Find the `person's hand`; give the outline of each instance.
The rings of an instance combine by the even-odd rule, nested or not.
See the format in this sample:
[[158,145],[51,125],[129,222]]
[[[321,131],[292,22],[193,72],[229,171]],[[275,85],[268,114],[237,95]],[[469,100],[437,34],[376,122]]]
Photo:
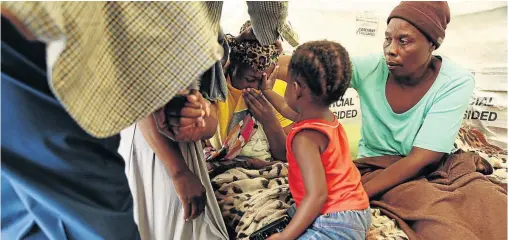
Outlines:
[[189,170],[185,170],[172,178],[173,183],[177,194],[182,204],[184,211],[184,220],[187,221],[194,219],[200,215],[204,211],[206,204],[206,191],[198,177]]
[[261,169],[266,167],[271,166],[277,163],[277,161],[265,161],[255,158],[250,158],[246,161],[249,168],[254,169]]
[[264,125],[269,124],[273,124],[277,122],[277,119],[273,108],[266,98],[260,93],[258,93],[252,89],[245,89],[243,92],[243,96],[246,103],[250,111],[255,118]]
[[185,90],[179,94],[184,98],[176,101],[183,101],[183,106],[179,108],[178,106],[171,107],[167,112],[169,125],[175,134],[175,141],[182,142],[188,142],[201,140],[206,125],[204,119],[210,115],[210,102],[203,97],[197,90],[190,90],[192,91]]
[[[255,35],[253,30],[252,26],[250,26],[244,30],[241,34],[236,37],[237,41],[256,41],[258,40]],[[281,42],[278,40],[277,40],[273,43],[277,48],[278,50],[282,55],[283,51],[283,50]]]
[[275,84],[278,74],[279,70],[279,66],[277,65],[272,72],[268,78],[266,73],[263,73],[262,80],[260,87],[261,91],[270,90],[272,90]]
[[277,233],[273,234],[268,238],[266,239],[269,240],[289,240],[284,236],[283,232],[281,233]]
[[238,41],[256,41],[257,39],[254,33],[252,26],[248,26],[241,34],[236,37]]
[[494,169],[490,163],[485,159],[479,156],[474,158],[475,165],[476,167],[476,171],[481,173],[485,175],[489,175],[493,173],[494,171]]

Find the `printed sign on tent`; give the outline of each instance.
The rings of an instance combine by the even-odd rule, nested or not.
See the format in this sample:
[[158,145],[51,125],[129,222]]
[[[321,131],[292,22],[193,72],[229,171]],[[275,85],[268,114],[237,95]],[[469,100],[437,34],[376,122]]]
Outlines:
[[357,13],[356,20],[356,35],[375,37],[376,35],[377,30],[378,26],[378,16],[374,12],[368,11],[362,11]]
[[360,100],[358,94],[354,89],[350,88],[346,92],[342,99],[330,105],[330,109],[339,120],[343,123],[356,123],[361,124]]
[[476,82],[476,87],[474,93],[467,110],[464,115],[464,122],[475,127],[483,132],[490,143],[491,143],[506,150],[508,140],[507,131],[508,133],[507,125],[508,115],[507,111],[508,101],[508,93],[507,95],[508,83],[507,79],[508,75],[508,72],[506,68],[484,68],[473,71]]

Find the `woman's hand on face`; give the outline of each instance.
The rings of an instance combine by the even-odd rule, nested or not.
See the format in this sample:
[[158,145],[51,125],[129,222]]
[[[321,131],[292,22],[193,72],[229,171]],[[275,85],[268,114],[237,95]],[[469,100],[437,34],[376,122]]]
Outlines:
[[261,91],[270,90],[272,90],[275,84],[277,76],[278,76],[279,68],[279,67],[277,64],[272,72],[268,78],[266,73],[263,73],[263,75],[261,85],[260,87]]
[[168,121],[175,135],[175,141],[180,142],[191,142],[201,140],[203,133],[205,130],[205,124],[204,117],[210,116],[210,102],[203,97],[197,90],[186,91],[181,92],[181,95],[186,95],[185,103],[183,105],[180,110],[176,109],[173,111],[168,111]]
[[258,93],[252,89],[245,89],[243,92],[243,96],[246,103],[250,111],[257,120],[263,125],[276,123],[277,119],[273,108],[266,98],[260,93]]

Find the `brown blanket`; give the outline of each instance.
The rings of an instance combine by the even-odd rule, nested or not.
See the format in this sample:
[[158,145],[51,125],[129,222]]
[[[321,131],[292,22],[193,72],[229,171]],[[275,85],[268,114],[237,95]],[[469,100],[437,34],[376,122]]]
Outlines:
[[[371,199],[371,206],[381,209],[383,213],[396,220],[403,231],[408,235],[409,239],[456,239],[463,240],[476,239],[503,240],[507,239],[507,195],[504,189],[492,183],[480,172],[485,170],[478,155],[473,153],[461,153],[451,155],[443,159],[437,169],[391,189],[376,199]],[[396,156],[386,156],[360,159],[354,162],[362,174],[362,182],[366,183],[372,179],[384,169],[402,157]]]

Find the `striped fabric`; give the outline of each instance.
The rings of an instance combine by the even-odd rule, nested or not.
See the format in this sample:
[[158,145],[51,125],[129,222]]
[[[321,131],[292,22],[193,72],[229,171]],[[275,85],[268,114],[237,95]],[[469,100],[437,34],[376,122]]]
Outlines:
[[[158,109],[170,101],[179,91],[188,87],[199,79],[201,75],[223,56],[223,48],[216,42],[223,2],[198,2],[194,1],[146,2],[47,2],[2,2],[2,13],[28,34],[51,47],[60,42],[61,47],[53,47],[60,51],[52,63],[48,57],[48,66],[52,66],[50,80],[52,90],[68,112],[83,129],[95,137],[103,138],[111,136]],[[274,42],[279,36],[280,29],[287,15],[288,2],[272,2],[256,1],[247,3],[255,34],[261,43],[266,45]]]
[[248,8],[248,12],[251,17],[252,26],[256,37],[262,45],[268,45],[273,43],[277,39],[279,35],[278,31],[283,24],[284,26],[287,15],[287,2],[271,1],[248,1],[247,4]]

